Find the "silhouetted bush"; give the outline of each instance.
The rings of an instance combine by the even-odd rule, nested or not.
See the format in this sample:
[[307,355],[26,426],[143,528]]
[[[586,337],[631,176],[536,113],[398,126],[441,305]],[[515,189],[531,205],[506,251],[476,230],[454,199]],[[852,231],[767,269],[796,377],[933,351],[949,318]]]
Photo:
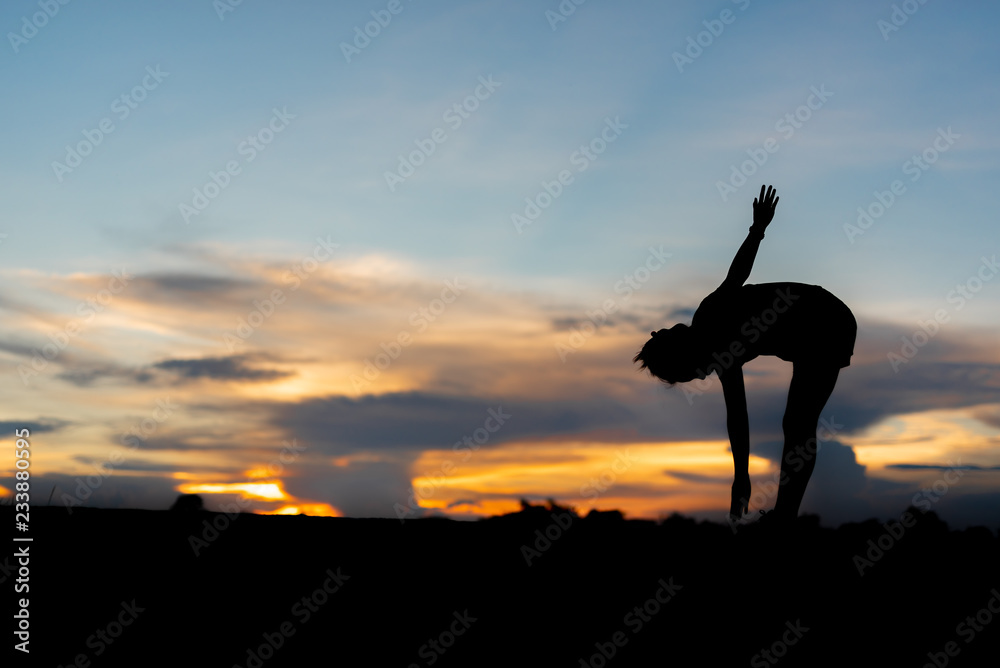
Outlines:
[[182,494],[174,502],[170,509],[171,511],[186,512],[194,512],[204,510],[204,503],[202,498],[196,494]]

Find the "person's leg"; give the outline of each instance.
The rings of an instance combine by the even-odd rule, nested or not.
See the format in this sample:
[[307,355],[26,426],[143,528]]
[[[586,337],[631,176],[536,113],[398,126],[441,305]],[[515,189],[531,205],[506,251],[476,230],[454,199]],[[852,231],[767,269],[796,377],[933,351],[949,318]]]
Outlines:
[[829,365],[794,363],[788,398],[782,425],[785,439],[781,465],[781,484],[774,511],[776,518],[786,521],[795,520],[804,494],[815,465],[818,443],[816,439],[818,422],[822,410],[834,389],[839,373],[839,368]]

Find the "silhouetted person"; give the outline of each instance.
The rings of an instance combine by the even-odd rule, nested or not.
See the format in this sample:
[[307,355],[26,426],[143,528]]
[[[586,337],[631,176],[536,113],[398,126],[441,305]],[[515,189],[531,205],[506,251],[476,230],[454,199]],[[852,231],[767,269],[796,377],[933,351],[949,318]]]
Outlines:
[[763,188],[753,204],[753,223],[722,284],[699,304],[690,327],[680,324],[654,332],[633,360],[668,384],[704,379],[714,370],[721,380],[727,412],[727,426],[735,467],[730,516],[734,521],[747,513],[751,487],[748,471],[749,429],[742,365],[761,355],[772,355],[793,363],[793,374],[782,424],[784,439],[778,497],[771,518],[781,523],[795,518],[815,463],[817,446],[815,438],[820,414],[835,386],[840,369],[850,364],[858,326],[852,313],[844,303],[819,286],[788,282],[745,285],[765,230],[772,219],[778,199],[772,187]]

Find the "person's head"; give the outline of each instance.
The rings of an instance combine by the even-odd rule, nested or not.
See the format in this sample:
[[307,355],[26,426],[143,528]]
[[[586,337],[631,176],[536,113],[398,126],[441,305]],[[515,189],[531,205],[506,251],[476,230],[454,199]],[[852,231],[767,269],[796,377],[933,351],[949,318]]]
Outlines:
[[680,382],[686,382],[696,379],[705,379],[708,357],[691,328],[683,324],[678,324],[669,329],[663,329],[651,333],[651,337],[632,361],[641,363],[640,370],[648,369],[652,375],[671,385]]

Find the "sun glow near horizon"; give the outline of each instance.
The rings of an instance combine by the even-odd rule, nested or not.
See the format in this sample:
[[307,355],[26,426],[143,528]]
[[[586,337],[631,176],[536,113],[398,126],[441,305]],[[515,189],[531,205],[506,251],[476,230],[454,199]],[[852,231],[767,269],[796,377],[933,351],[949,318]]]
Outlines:
[[279,482],[260,483],[256,482],[244,482],[240,483],[187,483],[177,486],[178,491],[187,494],[239,494],[245,498],[257,499],[267,501],[284,500],[288,499]]
[[[414,492],[422,507],[443,510],[458,502],[473,500],[479,504],[500,503],[506,513],[522,498],[535,500],[551,498],[580,509],[620,510],[630,517],[657,517],[663,514],[664,505],[677,504],[678,509],[702,508],[716,500],[712,493],[699,493],[670,472],[696,477],[715,490],[731,485],[733,462],[726,442],[717,441],[670,443],[649,442],[618,444],[585,441],[564,443],[526,442],[475,452],[465,462],[451,450],[425,451],[414,465],[414,470],[425,472],[412,478]],[[766,472],[770,463],[752,456],[750,471],[754,475]],[[690,498],[679,504],[678,493],[682,489]]]

